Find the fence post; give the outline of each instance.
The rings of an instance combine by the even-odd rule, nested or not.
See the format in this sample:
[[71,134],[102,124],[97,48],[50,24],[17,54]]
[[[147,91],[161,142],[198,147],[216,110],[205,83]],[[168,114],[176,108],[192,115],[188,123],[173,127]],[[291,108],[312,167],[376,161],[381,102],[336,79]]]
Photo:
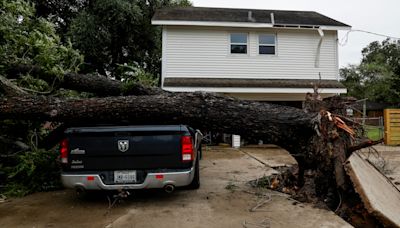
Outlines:
[[400,145],[400,109],[385,109],[384,112],[384,125],[385,129],[384,134],[384,141],[386,145]]
[[362,125],[365,126],[366,111],[366,100],[368,99],[364,99],[363,102],[363,116]]
[[380,116],[379,119],[379,137],[380,139],[384,138],[384,133],[385,129],[384,124],[384,120],[383,116]]
[[384,143],[387,145],[391,144],[390,143],[390,114],[389,109],[385,109],[384,112],[384,124],[385,128],[384,135]]

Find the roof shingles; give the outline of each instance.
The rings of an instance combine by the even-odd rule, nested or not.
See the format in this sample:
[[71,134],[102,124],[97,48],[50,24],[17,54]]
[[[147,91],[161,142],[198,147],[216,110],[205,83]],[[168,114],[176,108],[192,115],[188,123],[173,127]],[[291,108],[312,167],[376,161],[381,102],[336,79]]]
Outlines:
[[[274,23],[277,25],[298,25],[321,26],[330,26],[351,27],[348,25],[313,11],[295,11],[273,10],[245,9],[223,8],[188,7],[175,7],[171,8],[165,8],[157,10],[152,20],[189,21],[226,22],[271,23],[271,12],[274,16]],[[249,12],[251,12],[252,20],[249,20]]]

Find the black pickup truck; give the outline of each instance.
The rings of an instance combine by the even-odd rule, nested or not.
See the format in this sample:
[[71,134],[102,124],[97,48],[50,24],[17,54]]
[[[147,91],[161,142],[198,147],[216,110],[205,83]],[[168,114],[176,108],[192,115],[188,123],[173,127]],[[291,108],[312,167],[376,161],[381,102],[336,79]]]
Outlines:
[[64,186],[68,188],[74,188],[78,191],[95,190],[122,190],[156,188],[164,188],[166,192],[171,192],[177,187],[186,186],[192,189],[200,188],[199,161],[201,155],[201,147],[202,133],[184,125],[153,125],[151,126],[112,126],[78,127],[70,128],[65,131],[65,137],[60,144],[60,155],[63,168],[61,178]]

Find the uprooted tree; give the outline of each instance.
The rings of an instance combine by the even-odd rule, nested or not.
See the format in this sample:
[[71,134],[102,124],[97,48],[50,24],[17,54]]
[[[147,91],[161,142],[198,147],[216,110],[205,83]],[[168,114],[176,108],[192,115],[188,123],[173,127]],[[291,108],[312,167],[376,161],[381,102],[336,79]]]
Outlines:
[[[316,194],[322,199],[329,197],[336,197],[337,190],[343,193],[352,191],[352,187],[345,173],[343,164],[353,151],[374,144],[362,136],[361,127],[339,114],[343,111],[345,101],[338,96],[324,101],[317,99],[307,99],[306,104],[306,110],[272,104],[240,100],[215,94],[205,93],[173,93],[165,92],[160,89],[144,87],[139,84],[132,84],[130,88],[122,89],[120,83],[103,77],[74,74],[70,74],[63,77],[57,86],[84,91],[86,87],[92,93],[97,93],[102,97],[84,98],[66,98],[50,96],[35,96],[23,92],[3,77],[1,87],[8,95],[0,99],[0,119],[16,119],[40,122],[50,121],[64,124],[63,126],[95,124],[99,123],[132,124],[187,124],[197,128],[241,135],[246,138],[259,139],[267,143],[275,144],[287,150],[298,161],[298,170],[296,175],[291,175],[293,186],[300,187],[304,185],[304,170],[311,170],[315,171],[314,180]],[[24,70],[28,68],[45,78],[46,76],[33,66],[26,66],[9,69],[14,78],[19,76]],[[75,81],[85,83],[84,87],[79,83],[71,83]],[[110,90],[98,89],[110,87]],[[125,93],[130,96],[118,96]]]

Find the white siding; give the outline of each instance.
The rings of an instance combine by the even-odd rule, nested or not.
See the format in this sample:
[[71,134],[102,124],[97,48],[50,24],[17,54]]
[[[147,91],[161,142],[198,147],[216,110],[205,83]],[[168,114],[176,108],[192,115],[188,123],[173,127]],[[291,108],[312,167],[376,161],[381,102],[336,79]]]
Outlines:
[[[223,28],[179,26],[181,27],[166,26],[163,34],[167,36],[163,41],[163,77],[193,77],[216,78],[253,78],[276,79],[318,79],[320,71],[322,79],[338,79],[337,48],[337,31],[324,31],[325,35],[321,47],[319,68],[315,68],[315,61],[320,37],[317,30],[275,29],[245,29]],[[269,33],[277,34],[277,47],[275,56],[258,55],[258,34]],[[229,36],[231,32],[245,32],[249,34],[248,39],[248,54],[230,54],[230,49]]]

